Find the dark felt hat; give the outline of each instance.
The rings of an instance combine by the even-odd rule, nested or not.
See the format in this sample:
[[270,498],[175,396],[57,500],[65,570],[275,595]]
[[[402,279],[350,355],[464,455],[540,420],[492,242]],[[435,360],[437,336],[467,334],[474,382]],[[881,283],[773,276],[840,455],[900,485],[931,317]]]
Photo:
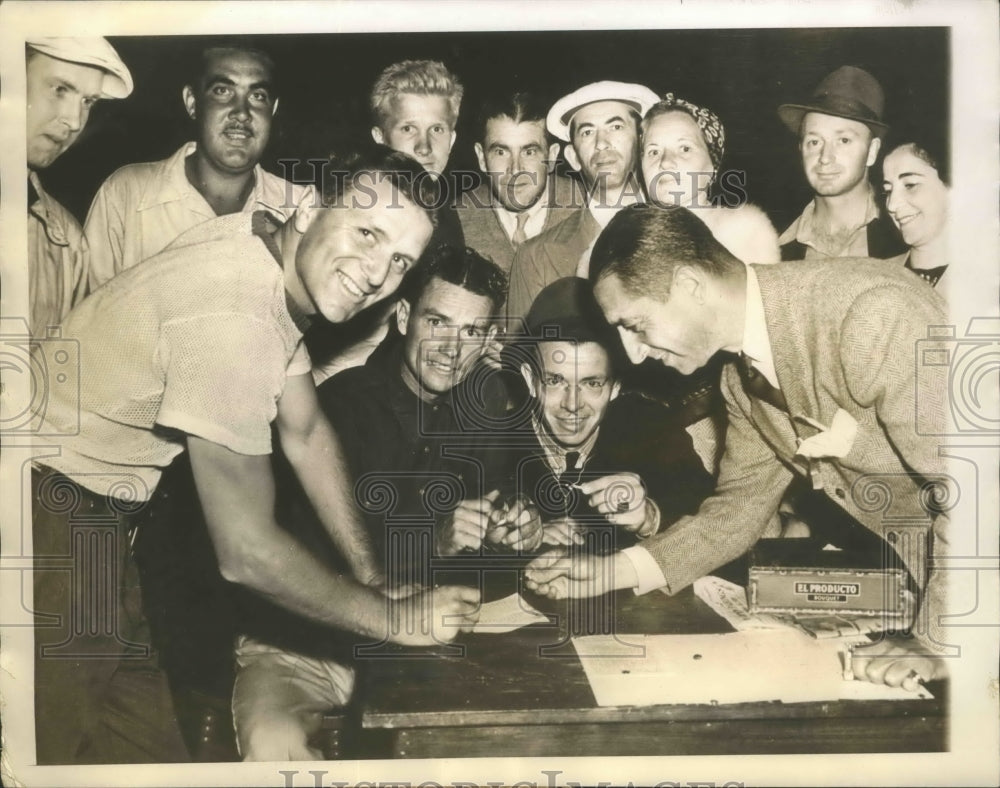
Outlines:
[[885,100],[883,89],[877,80],[868,72],[855,66],[843,66],[828,75],[817,87],[808,102],[799,104],[784,104],[778,107],[778,115],[788,128],[798,135],[804,115],[810,111],[858,121],[868,126],[875,135],[881,137],[889,129],[883,118]]

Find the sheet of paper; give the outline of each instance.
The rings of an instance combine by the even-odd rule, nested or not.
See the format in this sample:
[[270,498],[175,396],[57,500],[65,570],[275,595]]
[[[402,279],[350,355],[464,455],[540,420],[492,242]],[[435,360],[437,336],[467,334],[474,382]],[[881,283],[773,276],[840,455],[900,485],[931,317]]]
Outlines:
[[[602,706],[640,706],[660,704],[708,704],[762,701],[802,702],[838,699],[843,681],[841,663],[836,646],[818,641],[794,629],[775,629],[731,633],[720,635],[618,635],[620,639],[645,645],[641,655],[615,656],[615,645],[595,643],[594,639],[612,640],[614,636],[590,636],[573,640],[598,704]],[[603,650],[609,656],[593,656]]]
[[934,697],[922,686],[916,693],[855,680],[844,680],[840,652],[842,644],[830,641],[819,641],[793,628],[729,633],[722,635],[637,635],[591,636],[572,639],[599,706],[644,706],[662,704],[706,704],[769,701],[795,702],[837,700],[914,700]]
[[714,576],[705,576],[694,582],[693,589],[695,594],[738,631],[783,628],[791,626],[788,622],[769,614],[751,614],[747,605],[746,591],[743,587]]
[[549,619],[534,608],[516,592],[507,597],[486,603],[481,606],[479,619],[472,632],[480,633],[500,633],[509,632],[528,625],[546,621]]

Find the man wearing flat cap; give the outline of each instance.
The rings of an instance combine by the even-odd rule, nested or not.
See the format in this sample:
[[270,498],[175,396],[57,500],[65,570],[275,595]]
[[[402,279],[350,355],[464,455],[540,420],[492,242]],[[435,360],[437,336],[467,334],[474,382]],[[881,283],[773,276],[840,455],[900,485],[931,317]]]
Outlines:
[[875,162],[888,125],[883,121],[884,95],[881,85],[871,74],[855,66],[843,66],[831,73],[818,85],[810,99],[802,103],[780,105],[777,113],[785,125],[798,136],[804,171],[815,196],[802,213],[779,238],[783,260],[841,257],[889,258],[905,252],[906,247],[890,219],[881,213],[868,177],[869,169]]
[[638,125],[647,109],[658,101],[657,94],[642,85],[610,81],[589,84],[558,100],[549,111],[546,121],[548,132],[565,142],[564,153],[568,164],[580,173],[587,193],[586,205],[558,225],[529,240],[518,249],[511,268],[507,312],[508,319],[523,317],[542,288],[557,279],[585,270],[592,244],[617,211],[643,199],[635,171],[638,158]]
[[89,251],[81,229],[75,218],[43,188],[37,172],[49,166],[74,143],[84,127],[95,103],[102,98],[126,98],[133,90],[131,74],[111,45],[103,38],[68,38],[31,38],[26,41],[26,146],[28,173],[28,217],[29,325],[32,336],[45,338],[47,327],[58,325],[72,307],[84,297],[88,287]]

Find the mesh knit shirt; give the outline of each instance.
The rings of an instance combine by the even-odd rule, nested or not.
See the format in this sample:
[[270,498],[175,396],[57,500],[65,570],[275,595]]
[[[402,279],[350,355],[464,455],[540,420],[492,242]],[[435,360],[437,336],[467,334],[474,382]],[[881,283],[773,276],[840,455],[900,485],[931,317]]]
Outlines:
[[184,449],[186,433],[195,435],[241,454],[260,455],[271,453],[271,424],[288,375],[308,374],[311,365],[297,326],[288,309],[281,265],[255,230],[254,214],[235,214],[206,222],[181,235],[162,253],[114,278],[73,310],[62,325],[62,337],[79,349],[79,393],[74,385],[50,385],[43,433],[59,435],[60,455],[39,459],[94,492],[145,501],[156,487],[163,469]]

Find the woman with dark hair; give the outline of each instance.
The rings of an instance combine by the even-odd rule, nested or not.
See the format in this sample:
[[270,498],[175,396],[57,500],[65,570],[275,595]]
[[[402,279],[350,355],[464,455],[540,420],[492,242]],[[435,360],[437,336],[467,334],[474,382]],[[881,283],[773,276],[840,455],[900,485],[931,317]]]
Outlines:
[[711,111],[669,94],[647,111],[641,127],[641,167],[644,182],[651,202],[658,205],[678,205],[688,208],[708,226],[717,239],[733,254],[746,263],[771,263],[780,260],[778,236],[772,224],[762,210],[750,204],[743,204],[734,208],[721,205],[709,199],[708,190],[717,177],[724,152],[725,132],[720,119]]
[[946,158],[937,154],[926,144],[908,140],[896,146],[887,154],[883,162],[883,189],[885,194],[887,211],[910,249],[906,254],[895,259],[933,286],[937,285],[948,266],[948,248],[947,225],[950,189]]

